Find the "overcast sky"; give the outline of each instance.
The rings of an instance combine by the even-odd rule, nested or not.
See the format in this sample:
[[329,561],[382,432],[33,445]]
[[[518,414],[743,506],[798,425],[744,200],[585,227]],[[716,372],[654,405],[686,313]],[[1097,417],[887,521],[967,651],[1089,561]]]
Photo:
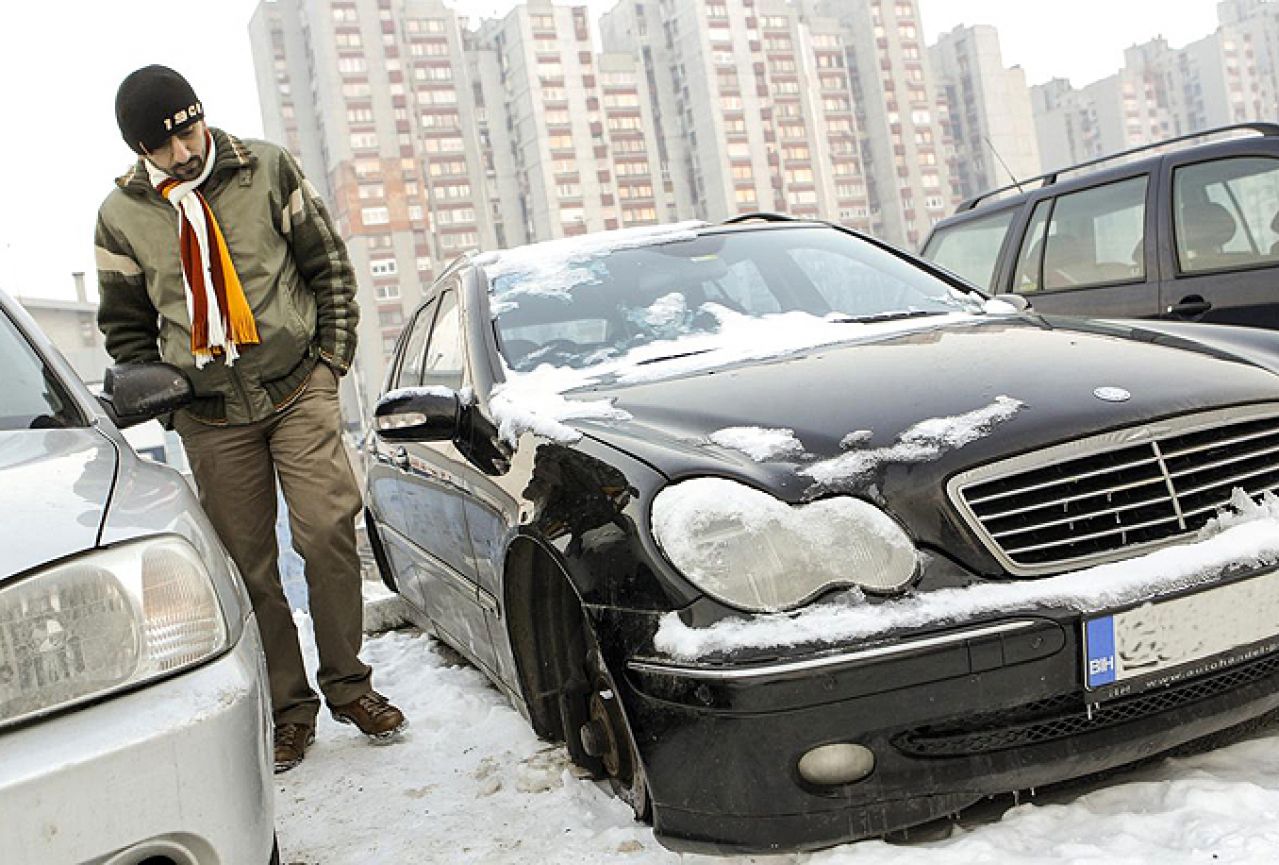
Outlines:
[[[0,145],[5,180],[0,198],[0,287],[12,294],[73,298],[72,271],[86,271],[93,294],[92,232],[98,205],[132,160],[114,120],[113,100],[120,79],[139,66],[160,62],[184,73],[200,97],[212,123],[244,137],[261,136],[262,126],[246,27],[259,0],[57,0],[5,0],[6,26],[0,30],[0,112],[6,119]],[[1209,34],[1216,28],[1215,0],[1074,0],[1065,4],[1038,0],[919,0],[927,41],[959,24],[991,24],[999,29],[1005,65],[1022,65],[1031,84],[1066,76],[1078,87],[1114,72],[1122,62],[1123,48],[1161,34],[1176,48]],[[515,0],[455,0],[454,8],[475,18],[507,11]],[[609,9],[614,0],[587,0],[594,13]]]

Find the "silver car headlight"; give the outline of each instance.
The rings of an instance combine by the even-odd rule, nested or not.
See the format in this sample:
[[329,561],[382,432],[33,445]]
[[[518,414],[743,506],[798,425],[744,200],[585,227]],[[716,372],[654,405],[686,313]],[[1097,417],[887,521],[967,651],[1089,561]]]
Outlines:
[[799,606],[827,589],[840,586],[854,586],[883,594],[898,591],[910,583],[918,569],[915,545],[896,522],[883,511],[859,499],[839,495],[795,507],[748,485],[721,478],[696,478],[669,485],[654,498],[651,522],[656,540],[675,567],[704,592],[732,606],[751,611],[779,611]]
[[89,553],[31,575],[0,589],[0,725],[62,708],[185,669],[227,649],[231,635],[212,580],[198,553],[186,539],[168,535]]

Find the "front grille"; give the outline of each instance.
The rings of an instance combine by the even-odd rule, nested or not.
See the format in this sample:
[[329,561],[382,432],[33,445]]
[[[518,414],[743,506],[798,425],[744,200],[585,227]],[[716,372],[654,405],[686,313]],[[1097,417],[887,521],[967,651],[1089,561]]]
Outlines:
[[1100,704],[1088,712],[1081,694],[1063,695],[1003,712],[972,716],[959,723],[911,730],[894,737],[893,744],[904,753],[925,758],[972,755],[1043,743],[1119,725],[1204,700],[1279,675],[1279,655],[1273,654],[1219,673],[1133,697]]
[[1279,406],[1272,404],[1189,416],[1096,436],[987,466],[957,476],[950,484],[951,497],[990,550],[1016,575],[1042,574],[1119,558],[1141,549],[1161,545],[1197,531],[1227,503],[1236,487],[1255,497],[1264,491],[1279,491]]

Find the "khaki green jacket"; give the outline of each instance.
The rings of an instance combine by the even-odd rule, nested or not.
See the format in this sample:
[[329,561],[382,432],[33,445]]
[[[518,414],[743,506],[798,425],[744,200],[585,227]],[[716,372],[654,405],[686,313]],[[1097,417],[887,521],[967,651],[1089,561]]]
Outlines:
[[106,350],[117,363],[164,360],[184,370],[194,386],[196,400],[186,409],[197,419],[214,424],[243,424],[258,421],[287,406],[300,393],[317,360],[323,360],[342,375],[354,357],[358,311],[355,301],[356,280],[345,248],[319,196],[288,151],[264,141],[241,141],[218,129],[210,129],[217,148],[213,171],[200,189],[219,223],[256,322],[260,343],[240,346],[240,357],[229,367],[220,356],[197,370],[190,346],[190,324],[179,257],[177,210],[152,188],[142,159],[122,178],[100,207],[94,240],[100,299],[98,323],[106,339]]

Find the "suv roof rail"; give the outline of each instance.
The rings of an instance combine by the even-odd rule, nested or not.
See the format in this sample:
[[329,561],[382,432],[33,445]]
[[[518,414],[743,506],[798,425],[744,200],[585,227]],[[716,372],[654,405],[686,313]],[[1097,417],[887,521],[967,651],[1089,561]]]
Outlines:
[[1143,145],[1076,164],[980,193],[961,202],[956,209],[956,213],[973,209],[981,202],[995,195],[1014,189],[1023,192],[1026,185],[1041,180],[1040,188],[1055,184],[1059,175],[1087,168],[1142,152],[1182,142],[1225,133],[1249,130],[1266,137],[1279,136],[1279,124],[1264,122],[1250,122],[1207,129]]
[[736,215],[724,220],[722,224],[727,225],[741,223],[754,220],[758,220],[769,222],[801,221],[797,217],[775,212],[770,212],[759,211]]

